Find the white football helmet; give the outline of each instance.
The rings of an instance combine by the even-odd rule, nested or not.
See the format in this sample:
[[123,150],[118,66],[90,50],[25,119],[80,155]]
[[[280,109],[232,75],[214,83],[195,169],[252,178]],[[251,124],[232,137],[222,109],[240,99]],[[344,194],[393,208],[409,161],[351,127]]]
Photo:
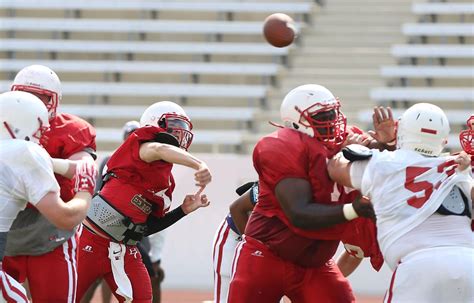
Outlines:
[[282,121],[286,127],[291,128],[304,133],[320,141],[328,147],[335,147],[340,145],[344,142],[346,135],[346,118],[340,110],[340,102],[330,91],[321,85],[311,84],[307,84],[295,88],[286,95],[281,105],[280,112]]
[[31,93],[37,96],[40,100],[44,102],[49,113],[50,120],[55,117],[57,108],[62,97],[61,83],[56,73],[46,66],[38,65],[32,65],[26,67],[19,71],[15,78],[11,87],[11,91],[23,91]]
[[449,134],[450,130],[449,122],[445,114],[442,109],[435,105],[426,103],[418,103],[407,109],[398,120],[397,133],[397,148],[412,150],[426,156],[439,156],[444,147],[447,143],[447,138]]
[[190,120],[182,107],[175,103],[170,101],[162,101],[153,104],[146,109],[142,115],[140,120],[140,124],[142,127],[148,125],[156,126],[165,129],[170,134],[174,136],[178,141],[180,147],[186,150],[188,149],[192,142],[193,136],[192,130],[193,126]]
[[0,140],[11,139],[19,139],[39,143],[39,141],[44,132],[49,128],[48,112],[44,104],[35,96],[29,93],[18,91],[11,91],[0,94]]

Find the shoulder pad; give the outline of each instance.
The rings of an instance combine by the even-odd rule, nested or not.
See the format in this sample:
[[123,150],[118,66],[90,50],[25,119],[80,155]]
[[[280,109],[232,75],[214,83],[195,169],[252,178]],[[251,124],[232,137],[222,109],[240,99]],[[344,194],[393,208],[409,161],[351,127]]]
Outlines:
[[165,132],[160,132],[155,135],[155,137],[153,141],[156,142],[171,145],[178,147],[180,146],[178,141],[175,136]]
[[238,195],[241,196],[251,188],[256,182],[252,181],[250,182],[248,182],[240,186],[235,190]]
[[342,149],[343,156],[348,160],[351,162],[356,161],[366,160],[371,158],[373,153],[372,154],[372,150],[364,146],[357,144],[351,144]]

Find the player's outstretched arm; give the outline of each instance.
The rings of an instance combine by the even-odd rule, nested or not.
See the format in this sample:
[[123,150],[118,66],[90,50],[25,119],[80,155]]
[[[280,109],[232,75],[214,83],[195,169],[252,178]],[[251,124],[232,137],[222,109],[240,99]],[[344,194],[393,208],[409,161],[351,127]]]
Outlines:
[[87,213],[87,211],[90,205],[91,198],[91,194],[87,192],[78,192],[73,199],[66,203],[59,197],[59,193],[50,192],[43,197],[36,205],[37,209],[52,223],[57,227],[64,230],[71,230],[83,221]]
[[382,150],[386,149],[391,150],[395,150],[396,135],[395,122],[392,111],[390,107],[385,108],[381,106],[374,108],[372,117],[374,130],[368,132],[371,137],[375,139],[375,141],[372,141],[367,147]]
[[350,254],[346,251],[345,251],[338,257],[337,261],[337,265],[341,271],[344,276],[344,277],[348,277],[360,264],[363,259],[362,258],[358,258]]
[[324,204],[313,201],[311,185],[307,180],[298,178],[286,178],[279,182],[275,188],[275,194],[285,214],[293,226],[304,229],[314,230],[333,226],[337,224],[343,223],[361,216],[369,218],[375,218],[375,216],[372,205],[362,199],[358,198],[351,204],[340,205]]
[[94,161],[80,161],[74,162],[75,169],[75,173],[73,178],[75,195],[74,198],[66,203],[61,199],[58,192],[49,192],[35,205],[37,208],[48,220],[61,229],[70,230],[72,229],[83,221],[87,213],[94,190],[97,171]]
[[95,162],[90,153],[83,151],[72,154],[69,159],[51,158],[54,173],[61,175],[69,179],[73,178],[76,170],[76,166],[79,161],[89,161],[91,164]]
[[148,163],[155,161],[162,160],[170,163],[182,165],[192,168],[196,170],[195,177],[197,187],[198,186],[205,186],[211,182],[212,178],[210,171],[206,163],[182,149],[168,144],[153,142],[150,142],[140,145],[140,159]]
[[[152,215],[147,219],[147,230],[143,236],[148,236],[155,233],[159,232],[167,228],[177,222],[185,216],[190,213],[202,207],[207,207],[210,203],[206,195],[201,195],[199,191],[196,195],[187,195],[183,201],[182,205],[165,214],[165,216],[158,218]],[[136,240],[141,240],[139,239],[133,239]]]

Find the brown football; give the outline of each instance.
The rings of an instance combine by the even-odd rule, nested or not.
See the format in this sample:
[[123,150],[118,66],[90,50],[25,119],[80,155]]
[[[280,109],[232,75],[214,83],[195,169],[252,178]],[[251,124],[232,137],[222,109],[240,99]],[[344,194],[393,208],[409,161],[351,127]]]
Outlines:
[[264,36],[268,43],[276,47],[285,47],[291,44],[294,40],[296,35],[295,30],[295,25],[293,19],[289,16],[285,14],[281,13],[276,13],[267,17],[264,22],[263,31]]

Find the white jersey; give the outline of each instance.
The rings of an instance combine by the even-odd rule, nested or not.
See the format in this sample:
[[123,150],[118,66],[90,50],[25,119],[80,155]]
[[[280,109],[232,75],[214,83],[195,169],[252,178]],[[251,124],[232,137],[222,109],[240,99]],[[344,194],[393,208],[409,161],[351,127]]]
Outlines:
[[[393,269],[396,265],[396,258],[386,258],[398,254],[388,250],[398,247],[392,244],[424,222],[428,222],[432,225],[437,222],[425,221],[435,213],[450,192],[454,185],[458,186],[466,195],[472,209],[472,201],[470,201],[472,178],[467,170],[461,173],[450,169],[445,163],[454,157],[425,157],[415,152],[407,150],[397,150],[392,152],[388,151],[374,151],[372,158],[367,162],[363,173],[359,172],[364,164],[356,164],[359,169],[351,170],[351,177],[353,184],[360,188],[362,194],[369,197],[372,201],[377,218],[378,241],[382,252],[387,262]],[[461,217],[457,217],[467,223],[460,223],[460,227],[466,225],[466,234],[469,235],[469,219]],[[468,237],[468,242],[472,241],[472,237]],[[425,232],[423,236],[428,236]]]
[[0,232],[8,232],[11,226],[18,213],[25,208],[28,202],[35,205],[49,192],[59,192],[59,186],[54,176],[51,159],[47,152],[40,146],[35,143],[22,140],[0,140]]

